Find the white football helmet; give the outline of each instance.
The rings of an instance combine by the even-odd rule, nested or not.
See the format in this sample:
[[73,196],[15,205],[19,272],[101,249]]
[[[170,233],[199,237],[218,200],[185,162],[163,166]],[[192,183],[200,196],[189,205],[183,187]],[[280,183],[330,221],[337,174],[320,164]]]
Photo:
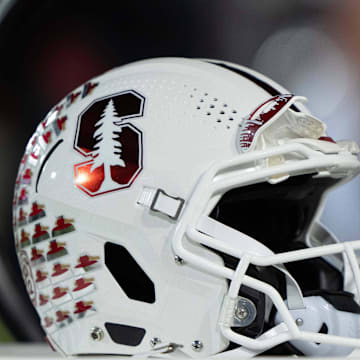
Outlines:
[[358,146],[351,141],[334,141],[327,135],[325,123],[311,115],[304,105],[306,98],[293,95],[271,80],[250,69],[221,61],[174,58],[162,58],[137,62],[112,70],[80,86],[54,107],[40,124],[27,145],[16,182],[13,213],[16,248],[26,287],[50,343],[64,355],[87,354],[117,354],[172,358],[228,358],[250,357],[260,354],[346,355],[360,345],[360,273],[355,251],[360,248],[360,241],[341,243],[319,221],[327,191],[351,179],[359,173]]

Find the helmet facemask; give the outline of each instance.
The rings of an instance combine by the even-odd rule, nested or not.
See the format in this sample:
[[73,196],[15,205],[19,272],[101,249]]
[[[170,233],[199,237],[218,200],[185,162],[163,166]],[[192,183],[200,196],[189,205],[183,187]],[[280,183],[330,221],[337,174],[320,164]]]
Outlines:
[[[354,251],[360,248],[360,241],[338,243],[319,222],[326,194],[331,189],[353,178],[359,171],[359,163],[349,143],[336,144],[328,139],[290,138],[278,142],[277,146],[268,146],[265,137],[259,136],[252,145],[255,150],[246,150],[237,158],[213,165],[198,182],[173,234],[172,241],[174,252],[190,265],[228,280],[229,289],[224,299],[218,325],[223,336],[231,342],[243,346],[237,350],[238,354],[247,355],[261,353],[280,344],[290,341],[291,346],[296,345],[296,350],[307,355],[328,355],[334,353],[335,343],[338,355],[345,355],[352,351],[350,347],[358,346],[359,325],[352,334],[336,329],[335,324],[351,314],[356,324],[360,324],[356,313],[360,307],[350,295],[344,292],[343,270],[351,264],[353,279],[360,279],[360,274]],[[328,306],[330,315],[320,325],[319,329],[309,331],[305,321],[306,308],[316,308],[323,300]],[[188,242],[210,249],[221,256],[224,266],[216,264],[188,250],[185,245]],[[336,297],[347,304],[348,312],[343,312],[330,304]],[[252,322],[243,327],[239,314],[250,316],[253,311],[258,312]],[[280,124],[290,115],[285,113],[277,118]],[[304,340],[317,345],[313,347],[302,346]],[[261,143],[260,149],[256,149],[256,140]],[[340,266],[343,255],[345,265]],[[320,241],[322,246],[313,246]],[[303,320],[299,315],[302,310]]]

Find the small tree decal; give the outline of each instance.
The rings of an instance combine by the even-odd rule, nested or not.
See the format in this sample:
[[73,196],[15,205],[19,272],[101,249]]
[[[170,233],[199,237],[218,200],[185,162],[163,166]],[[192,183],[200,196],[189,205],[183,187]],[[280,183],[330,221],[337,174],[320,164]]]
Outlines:
[[94,160],[90,170],[91,172],[99,166],[104,165],[104,171],[105,183],[111,182],[111,170],[110,166],[118,165],[120,166],[125,167],[125,162],[121,157],[122,147],[118,136],[122,128],[115,123],[120,121],[112,99],[110,99],[105,108],[100,118],[95,125],[97,129],[95,131],[93,137],[97,142],[96,146],[92,155]]

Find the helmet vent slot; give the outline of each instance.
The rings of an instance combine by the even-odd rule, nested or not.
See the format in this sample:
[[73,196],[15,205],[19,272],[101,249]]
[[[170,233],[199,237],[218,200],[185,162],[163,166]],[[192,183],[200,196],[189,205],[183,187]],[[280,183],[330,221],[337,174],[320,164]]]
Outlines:
[[[223,127],[224,125],[226,129],[230,129],[233,123],[235,126],[237,110],[233,109],[229,107],[228,103],[219,101],[218,97],[210,97],[207,92],[201,93],[197,92],[197,89],[193,89],[189,96],[195,103],[194,103],[196,110],[208,117],[212,117],[217,124],[224,122]],[[242,118],[241,120],[237,123],[241,123]]]
[[109,242],[105,243],[105,264],[119,285],[128,297],[131,299],[148,303],[155,303],[155,289],[154,284],[148,276],[129,252],[123,246]]
[[105,327],[110,337],[115,343],[130,346],[136,346],[140,344],[144,337],[146,332],[145,329],[126,325],[111,323],[105,323]]

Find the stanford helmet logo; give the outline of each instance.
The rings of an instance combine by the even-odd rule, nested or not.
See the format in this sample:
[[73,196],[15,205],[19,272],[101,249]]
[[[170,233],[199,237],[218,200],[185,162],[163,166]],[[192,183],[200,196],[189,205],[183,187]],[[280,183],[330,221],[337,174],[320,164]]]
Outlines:
[[76,164],[74,168],[76,186],[90,196],[94,196],[126,188],[132,184],[143,168],[142,159],[142,132],[130,122],[129,119],[142,117],[145,99],[135,91],[131,90],[105,97],[94,101],[79,115],[74,145],[74,149],[89,160]]

